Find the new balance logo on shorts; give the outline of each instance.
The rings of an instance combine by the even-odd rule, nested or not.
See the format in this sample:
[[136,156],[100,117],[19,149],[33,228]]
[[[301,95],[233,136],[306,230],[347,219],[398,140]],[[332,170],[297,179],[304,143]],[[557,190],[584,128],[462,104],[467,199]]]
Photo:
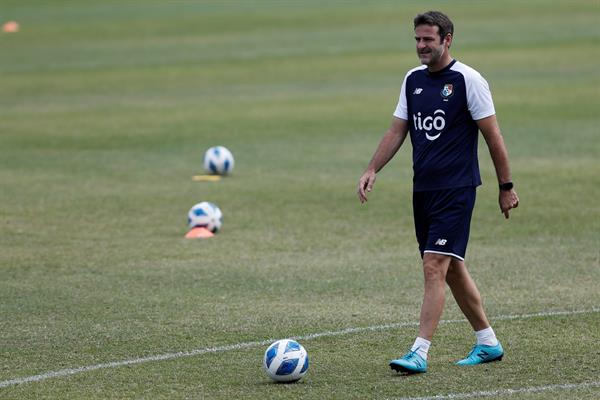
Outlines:
[[440,239],[442,238],[436,240],[435,245],[438,245],[443,246],[447,243],[447,239]]

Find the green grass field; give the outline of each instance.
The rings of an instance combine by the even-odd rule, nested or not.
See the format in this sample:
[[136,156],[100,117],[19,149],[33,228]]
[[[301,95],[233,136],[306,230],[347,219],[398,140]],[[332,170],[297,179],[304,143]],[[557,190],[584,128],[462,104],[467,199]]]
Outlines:
[[[596,1],[422,2],[358,1],[44,1],[0,0],[0,19],[19,21],[21,32],[0,37],[0,399],[203,398],[398,398],[435,396],[439,398],[600,399],[600,69],[600,7]],[[412,223],[410,142],[381,173],[367,205],[359,205],[355,185],[391,119],[405,71],[417,65],[411,19],[419,12],[438,8],[448,13],[456,25],[452,56],[478,69],[490,83],[522,204],[506,222],[498,209],[495,176],[487,149],[480,139],[480,162],[484,183],[478,192],[467,261],[482,293],[488,314],[508,353],[502,362],[469,369],[453,366],[473,345],[473,334],[450,295],[430,353],[430,372],[422,376],[398,377],[386,364],[413,344],[422,293],[422,275]],[[306,378],[294,385],[271,384],[261,367],[266,341],[299,335],[312,361]],[[203,199],[217,203],[225,214],[222,232],[209,240],[185,240],[186,212]],[[215,144],[226,145],[237,157],[234,174],[219,182],[193,182],[191,176],[201,173],[203,150]],[[196,350],[201,354],[159,360],[144,358]]]

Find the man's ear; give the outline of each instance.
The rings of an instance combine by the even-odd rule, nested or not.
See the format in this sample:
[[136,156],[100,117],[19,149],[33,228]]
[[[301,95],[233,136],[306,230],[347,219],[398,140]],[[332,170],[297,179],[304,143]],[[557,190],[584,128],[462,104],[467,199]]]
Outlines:
[[453,40],[452,34],[448,33],[445,37],[444,39],[448,44],[448,48],[450,48],[452,43],[452,38]]

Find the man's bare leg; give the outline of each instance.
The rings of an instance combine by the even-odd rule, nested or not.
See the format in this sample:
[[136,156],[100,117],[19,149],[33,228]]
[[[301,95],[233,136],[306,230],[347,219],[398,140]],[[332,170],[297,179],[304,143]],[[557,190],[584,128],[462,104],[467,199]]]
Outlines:
[[424,297],[421,310],[419,336],[416,339],[409,353],[400,358],[390,362],[390,367],[398,372],[415,373],[422,373],[427,371],[427,356],[431,340],[440,320],[444,305],[445,295],[446,276],[450,263],[450,257],[443,255],[431,253],[425,253],[423,258],[424,286]]
[[446,276],[446,280],[452,291],[455,300],[475,331],[477,342],[472,351],[463,359],[457,362],[458,365],[462,365],[469,366],[502,359],[504,351],[497,339],[494,332],[489,323],[484,311],[480,294],[474,281],[468,271],[464,262],[456,259],[452,259]]
[[470,275],[464,262],[452,257],[446,276],[446,280],[459,307],[475,331],[479,331],[491,327],[484,311],[481,298],[480,293],[474,281]]
[[440,320],[444,305],[446,277],[451,261],[451,257],[444,255],[433,253],[425,253],[423,259],[424,285],[424,297],[421,309],[419,336],[431,342],[431,340]]

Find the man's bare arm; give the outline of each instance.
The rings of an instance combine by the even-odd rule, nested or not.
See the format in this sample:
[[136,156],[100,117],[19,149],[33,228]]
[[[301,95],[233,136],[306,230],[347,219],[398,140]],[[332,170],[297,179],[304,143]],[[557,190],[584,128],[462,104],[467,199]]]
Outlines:
[[408,130],[408,124],[406,120],[394,117],[392,121],[391,125],[382,138],[368,166],[359,181],[358,188],[358,194],[359,200],[363,203],[367,201],[367,192],[371,191],[376,179],[376,173],[380,171],[393,157],[401,146],[407,136]]
[[[498,183],[501,184],[512,182],[511,174],[507,150],[495,115],[476,121],[479,128],[487,144],[496,172]],[[509,210],[518,207],[519,203],[519,198],[514,188],[510,190],[500,190],[499,197],[499,203],[501,211],[505,216],[505,218],[509,218]]]

